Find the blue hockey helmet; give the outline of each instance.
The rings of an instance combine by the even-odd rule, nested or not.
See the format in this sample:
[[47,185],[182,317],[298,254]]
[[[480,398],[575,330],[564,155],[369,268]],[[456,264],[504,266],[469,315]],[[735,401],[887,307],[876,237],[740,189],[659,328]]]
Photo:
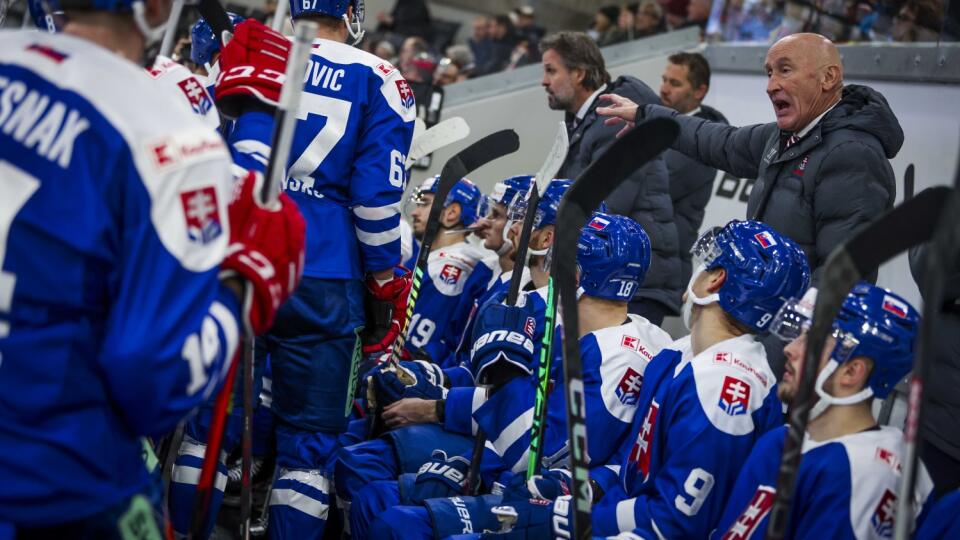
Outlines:
[[[481,193],[478,187],[466,178],[462,178],[452,187],[444,203],[444,208],[455,202],[460,204],[461,210],[461,221],[466,228],[472,225],[477,221],[481,197]],[[439,175],[427,178],[427,179],[411,193],[411,200],[418,205],[424,203],[422,195],[428,193],[435,194]]]
[[[721,228],[714,228],[700,237],[691,249],[695,270],[687,289],[688,302],[703,305],[717,301],[726,312],[739,322],[759,332],[765,331],[783,304],[790,299],[799,296],[809,286],[810,272],[806,256],[799,246],[767,225],[757,221],[734,221]],[[726,277],[718,292],[705,298],[696,297],[691,287],[700,271],[722,268],[726,271]]]
[[[555,179],[550,181],[538,203],[533,224],[534,230],[540,229],[546,226],[555,224],[556,216],[562,197],[573,182],[565,179]],[[522,221],[526,214],[528,200],[526,193],[519,193],[513,197],[508,208],[508,221]]]
[[[220,43],[209,24],[202,17],[191,27],[191,45],[190,58],[193,63],[202,66],[211,63],[212,55],[220,49]],[[246,19],[232,12],[227,12],[231,22],[235,26]]]
[[577,262],[580,272],[580,288],[589,296],[616,301],[629,302],[642,283],[651,261],[651,243],[649,237],[640,225],[631,218],[598,212],[594,212],[590,221],[583,227],[577,246]]
[[[873,396],[884,399],[896,385],[911,369],[920,321],[920,313],[903,298],[894,292],[865,282],[856,284],[846,297],[833,323],[833,333],[836,343],[831,351],[828,364],[819,374],[816,389],[825,405],[855,403]],[[874,365],[865,390],[848,398],[835,398],[826,394],[823,384],[840,364],[860,356],[870,358]],[[785,341],[794,339],[810,327],[816,296],[816,289],[810,289],[801,300],[794,299],[786,303],[777,314],[770,331]]]
[[[361,27],[365,13],[364,0],[290,0],[290,17],[295,20],[305,15],[320,15],[344,20],[347,26],[348,31],[355,44],[361,40],[364,32]],[[347,12],[349,6],[353,6],[353,20],[347,18]]]
[[494,204],[499,204],[508,207],[518,193],[523,193],[525,196],[534,178],[532,175],[519,175],[506,178],[502,181],[495,184],[492,191],[489,195],[483,195],[481,199],[478,215],[482,217],[488,216]]

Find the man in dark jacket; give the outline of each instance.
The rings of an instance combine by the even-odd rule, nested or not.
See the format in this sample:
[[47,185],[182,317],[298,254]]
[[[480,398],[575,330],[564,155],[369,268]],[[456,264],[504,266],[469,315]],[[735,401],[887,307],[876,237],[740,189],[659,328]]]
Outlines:
[[[692,267],[690,250],[697,237],[704,218],[705,208],[710,199],[717,170],[670,148],[664,154],[670,180],[670,191],[678,236],[679,254],[681,261],[681,283],[686,284],[692,275]],[[681,52],[668,57],[668,63],[662,76],[660,98],[663,104],[686,116],[693,116],[714,122],[729,123],[719,111],[701,103],[709,90],[710,78],[710,66],[702,54]]]
[[[606,125],[596,112],[600,93],[614,93],[640,103],[659,103],[657,96],[646,84],[632,77],[620,77],[612,83],[599,48],[585,33],[560,32],[546,37],[540,42],[544,75],[542,83],[547,93],[550,109],[565,111],[570,143],[567,158],[557,177],[574,179],[602,154],[615,139],[618,128]],[[681,290],[677,235],[669,189],[669,176],[661,156],[636,171],[617,188],[606,201],[609,211],[630,217],[641,224],[650,237],[652,245],[652,261],[644,282],[630,306],[630,311],[641,315],[659,326],[665,316],[679,314]]]
[[[903,131],[884,97],[868,86],[843,85],[843,69],[838,51],[832,42],[818,34],[802,33],[784,37],[769,48],[764,66],[768,76],[767,93],[775,110],[776,122],[738,128],[683,115],[665,107],[632,103],[619,96],[600,96],[611,105],[598,108],[598,114],[611,117],[604,122],[611,126],[626,122],[628,126],[640,119],[659,116],[673,117],[680,125],[680,134],[673,148],[701,162],[743,178],[757,178],[747,202],[747,218],[764,221],[799,244],[806,252],[816,285],[826,256],[841,242],[894,205],[896,180],[889,162],[903,145]],[[771,366],[778,377],[782,369],[782,352],[771,342],[767,348]]]

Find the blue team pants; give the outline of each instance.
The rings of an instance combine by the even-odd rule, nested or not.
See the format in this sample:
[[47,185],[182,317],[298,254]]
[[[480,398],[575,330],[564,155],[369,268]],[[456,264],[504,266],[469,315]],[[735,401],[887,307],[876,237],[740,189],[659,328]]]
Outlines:
[[271,538],[320,539],[323,535],[333,494],[328,465],[339,447],[338,436],[345,431],[352,411],[359,347],[357,335],[363,324],[363,284],[358,280],[329,280],[305,278],[292,297],[279,309],[274,327],[262,340],[270,357],[272,372],[273,410],[277,417],[277,464],[279,471],[269,502],[269,532]]
[[377,537],[370,536],[369,531],[371,524],[384,512],[392,507],[400,504],[400,495],[397,481],[380,480],[372,482],[354,493],[353,500],[349,510],[348,520],[351,534],[353,540],[364,540]]

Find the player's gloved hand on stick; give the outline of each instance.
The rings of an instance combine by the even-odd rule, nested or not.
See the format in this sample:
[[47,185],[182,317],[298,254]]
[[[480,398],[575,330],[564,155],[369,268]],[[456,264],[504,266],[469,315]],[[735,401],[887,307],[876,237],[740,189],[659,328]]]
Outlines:
[[444,399],[447,393],[445,386],[445,376],[441,368],[437,365],[426,361],[402,361],[395,367],[390,364],[383,364],[373,369],[369,374],[373,381],[376,392],[376,399],[378,404],[385,406],[405,398],[418,398],[430,400]]
[[437,449],[432,452],[431,459],[422,465],[417,474],[409,495],[409,504],[420,505],[427,499],[457,496],[462,494],[470,464],[470,460],[462,456],[454,456],[448,457],[445,451]]
[[481,539],[515,540],[531,540],[547,538],[572,538],[570,527],[571,496],[567,495],[560,498],[553,502],[537,498],[513,501],[508,504],[493,507],[491,511],[499,519],[501,532],[495,533],[482,533]]
[[365,282],[368,293],[365,303],[367,318],[367,324],[361,337],[363,355],[369,355],[389,351],[402,330],[406,318],[407,304],[412,282],[410,271],[402,267],[396,267],[394,271],[394,278],[381,284],[372,276],[368,276]]
[[238,181],[234,191],[234,197],[229,206],[230,241],[226,256],[221,265],[220,279],[239,276],[249,283],[242,305],[245,327],[256,335],[264,334],[271,327],[277,309],[293,293],[302,275],[304,256],[305,223],[295,203],[284,193],[268,207],[260,198],[261,186],[265,178],[259,173],[250,172]]
[[488,370],[508,367],[519,370],[526,374],[532,374],[534,367],[534,346],[533,341],[536,325],[535,315],[531,303],[524,301],[523,305],[509,306],[487,301],[478,311],[473,336],[474,345],[471,354],[472,364],[476,379],[483,382]]
[[286,64],[292,44],[285,36],[253,19],[248,19],[235,26],[233,38],[223,47],[218,61],[220,70],[215,85],[215,95],[219,111],[229,118],[235,118],[251,106],[272,110],[278,104],[280,93],[285,77]]
[[555,500],[562,496],[569,495],[572,484],[572,479],[567,471],[558,469],[545,470],[539,475],[535,475],[528,479],[522,473],[510,478],[503,490],[504,498],[504,504],[508,504],[514,501],[532,499]]

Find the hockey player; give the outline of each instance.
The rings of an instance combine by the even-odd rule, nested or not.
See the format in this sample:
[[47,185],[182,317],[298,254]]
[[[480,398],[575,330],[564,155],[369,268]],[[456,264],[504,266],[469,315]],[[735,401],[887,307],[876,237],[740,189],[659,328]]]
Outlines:
[[[696,267],[685,294],[683,319],[692,334],[655,357],[646,370],[630,437],[621,452],[618,482],[609,482],[609,473],[591,475],[592,485],[602,487],[607,493],[594,492],[596,504],[592,511],[593,533],[599,537],[632,531],[642,537],[703,539],[708,536],[716,524],[739,470],[729,465],[744,460],[760,435],[782,423],[781,405],[774,391],[775,381],[756,333],[765,331],[778,310],[788,299],[798,296],[809,284],[809,271],[804,254],[795,244],[763,223],[734,220],[721,229],[710,231],[699,239],[692,250]],[[516,538],[569,535],[571,500],[568,495],[545,507],[530,490],[514,491],[510,505],[519,518],[510,535]]]
[[[641,284],[650,262],[650,242],[644,230],[630,218],[596,212],[579,237],[577,261],[583,293],[578,301],[588,428],[605,436],[590,439],[588,453],[593,464],[602,468],[627,440],[645,370],[654,355],[672,342],[668,334],[639,316],[627,314],[628,302]],[[474,359],[479,366],[496,368],[498,363],[526,367],[526,377],[514,379],[497,392],[473,415],[488,435],[492,450],[484,459],[485,477],[493,473],[498,481],[510,485],[522,482],[526,467],[536,382],[532,352],[512,344],[508,331],[523,335],[522,307],[496,306],[495,310],[481,315],[477,326]],[[369,538],[431,538],[500,527],[489,507],[499,503],[500,496],[436,498],[440,492],[444,496],[459,495],[460,490],[444,467],[424,466],[415,481],[401,487],[405,504],[425,506],[397,506],[380,515],[370,528]],[[565,460],[567,443],[560,346],[554,348],[553,389],[549,397],[544,455],[557,466]],[[443,463],[448,469],[458,466],[456,457]],[[499,471],[491,471],[489,464],[501,466]],[[447,484],[446,494],[437,488]]]
[[[874,539],[892,537],[903,449],[903,432],[892,426],[878,426],[870,410],[873,397],[884,399],[911,369],[920,316],[917,311],[896,293],[862,282],[849,293],[833,323],[833,334],[827,340],[816,376],[817,401],[811,410],[794,494],[787,523],[786,538]],[[762,435],[744,465],[713,538],[728,540],[765,537],[775,493],[787,425]],[[771,331],[787,341],[785,373],[777,388],[782,403],[793,405],[806,352],[806,339],[817,291],[811,288],[802,300],[787,303],[772,324]],[[916,517],[932,490],[932,483],[921,462],[913,507]]]
[[[354,494],[364,486],[375,480],[393,481],[402,473],[413,473],[429,459],[434,449],[440,448],[451,455],[467,453],[477,426],[470,416],[484,401],[485,392],[474,384],[476,370],[470,365],[469,356],[473,343],[471,332],[460,346],[467,354],[466,364],[449,367],[441,371],[424,364],[403,364],[414,371],[418,384],[407,388],[390,371],[378,374],[377,388],[384,391],[378,397],[379,402],[385,404],[383,421],[391,430],[379,438],[350,446],[341,450],[335,465],[335,475],[338,498],[344,502],[341,506],[347,514]],[[531,238],[531,249],[545,251],[552,244],[554,223],[561,198],[571,183],[565,180],[552,180],[537,206],[538,218],[535,224],[536,236]],[[533,318],[535,356],[543,338],[546,288],[527,293],[530,314]],[[541,257],[531,258],[531,264],[541,264]],[[521,221],[524,215],[515,212]]]
[[[220,43],[209,23],[201,17],[190,29],[190,61],[196,65],[201,74],[207,76],[211,89],[219,72],[218,60],[220,49]],[[227,12],[231,22],[234,27],[245,19],[233,12]]]
[[[346,43],[360,17],[361,1],[316,0],[307,4],[291,0],[290,11],[293,20],[311,19],[320,25],[310,59],[287,174],[285,192],[299,204],[307,223],[304,279],[293,298],[281,308],[271,332],[257,341],[257,364],[261,367],[267,354],[271,362],[279,473],[270,497],[270,537],[314,538],[321,534],[328,507],[328,482],[322,473],[339,434],[347,427],[356,380],[354,351],[363,326],[363,353],[372,354],[388,350],[402,325],[410,278],[394,270],[400,259],[399,209],[405,177],[404,162],[412,136],[415,107],[406,83],[393,66]],[[216,97],[221,113],[232,118],[243,112],[231,134],[231,139],[258,142],[268,152],[269,130],[257,130],[256,111],[242,111],[219,86],[232,81],[258,95],[264,105],[277,102],[280,82],[261,67],[283,72],[267,62],[251,73],[234,68],[229,42],[221,52]],[[177,466],[184,465],[183,474],[174,471],[174,485],[182,478],[178,501],[190,510],[197,463],[188,458],[203,451],[204,441],[197,439],[182,444]],[[368,304],[390,305],[391,320],[365,320],[364,295]],[[263,47],[273,47],[274,35],[257,31]],[[235,27],[235,38],[254,26],[249,19]]]
[[0,400],[0,478],[0,522],[13,525],[17,537],[85,538],[160,537],[149,501],[152,495],[138,437],[163,435],[217,390],[233,359],[241,332],[263,333],[271,326],[276,310],[299,280],[304,221],[286,195],[270,207],[258,198],[262,177],[251,174],[234,183],[229,155],[222,140],[187,109],[172,103],[142,71],[145,47],[159,37],[170,3],[156,0],[68,0],[61,3],[66,15],[61,33],[12,32],[0,34],[0,178],[1,269],[0,280],[0,381],[5,389]]
[[[444,203],[440,219],[440,229],[427,260],[427,268],[409,325],[406,347],[414,357],[425,358],[438,363],[451,355],[457,344],[474,301],[485,291],[493,276],[493,271],[484,260],[486,253],[466,241],[468,230],[477,220],[481,194],[479,189],[467,179],[461,179],[451,189]],[[416,237],[423,237],[439,177],[426,178],[410,195],[412,228]]]
[[495,184],[491,194],[484,197],[481,204],[480,217],[476,225],[477,233],[483,240],[483,247],[497,254],[497,282],[508,282],[515,264],[513,258],[515,251],[514,241],[508,235],[510,223],[507,218],[507,211],[509,205],[519,193],[521,198],[525,197],[535,177],[527,175],[520,175],[507,178]]

